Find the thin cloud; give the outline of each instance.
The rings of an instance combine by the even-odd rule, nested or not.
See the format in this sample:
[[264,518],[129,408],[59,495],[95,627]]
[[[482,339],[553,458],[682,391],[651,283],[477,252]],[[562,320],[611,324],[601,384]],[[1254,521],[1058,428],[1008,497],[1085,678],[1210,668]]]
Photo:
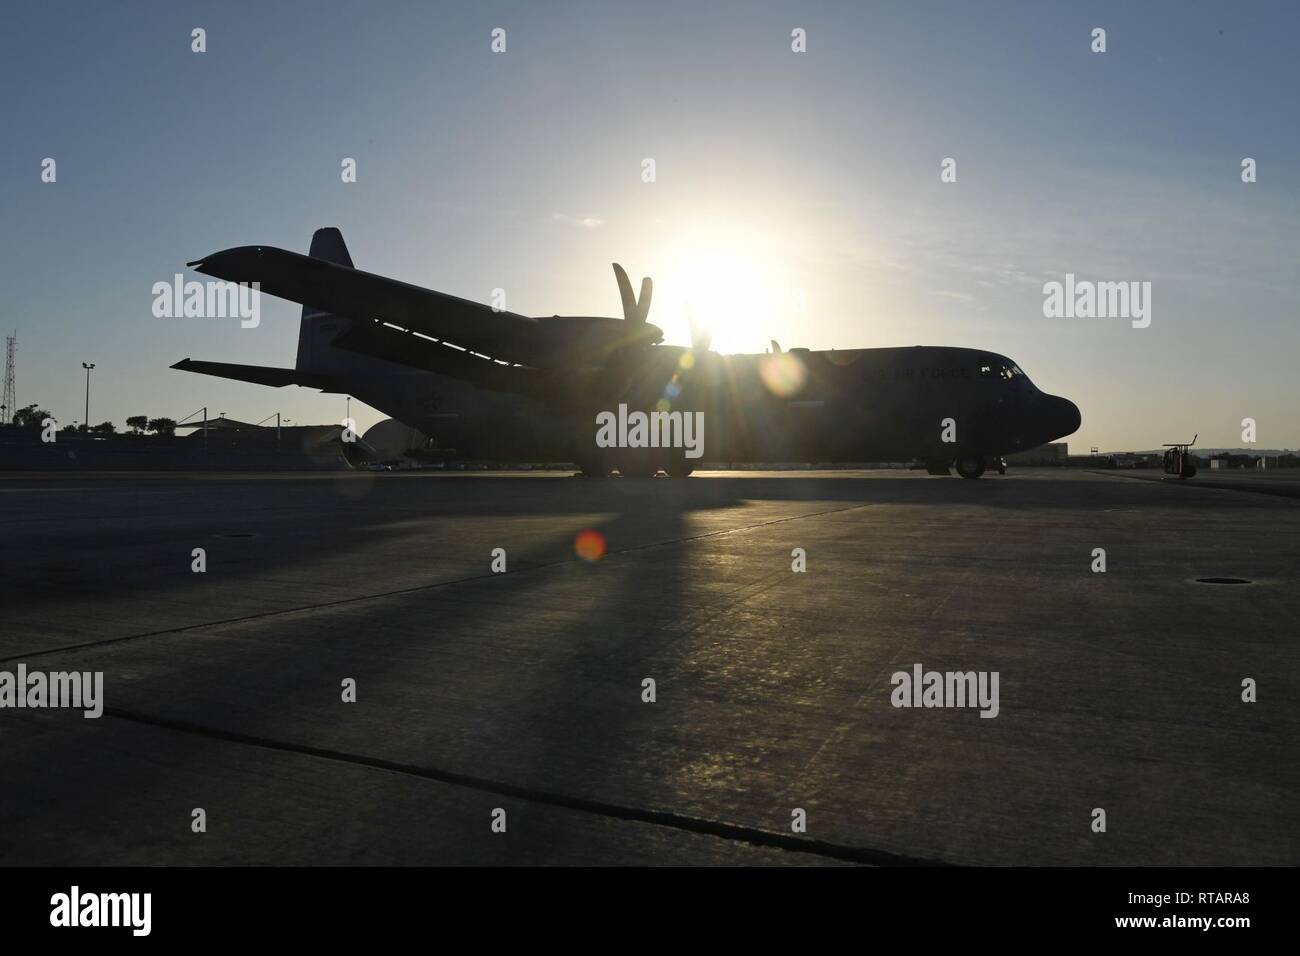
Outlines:
[[574,227],[588,229],[595,229],[605,225],[605,220],[595,216],[576,217],[557,212],[551,216],[553,222],[560,223]]

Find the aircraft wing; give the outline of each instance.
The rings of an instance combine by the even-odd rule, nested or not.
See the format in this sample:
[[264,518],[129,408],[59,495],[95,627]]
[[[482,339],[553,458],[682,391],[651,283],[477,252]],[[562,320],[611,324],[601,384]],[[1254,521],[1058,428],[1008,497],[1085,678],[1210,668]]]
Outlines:
[[369,322],[356,324],[334,337],[330,344],[334,347],[458,379],[487,389],[528,394],[538,380],[538,371],[530,367],[505,366],[455,350],[416,335],[404,334],[378,323]]
[[495,359],[526,365],[537,364],[552,352],[553,343],[547,341],[538,320],[380,276],[274,247],[250,246],[227,249],[187,264],[198,272],[231,282],[258,282],[263,292],[333,314],[358,320],[392,324],[406,331],[417,332]]

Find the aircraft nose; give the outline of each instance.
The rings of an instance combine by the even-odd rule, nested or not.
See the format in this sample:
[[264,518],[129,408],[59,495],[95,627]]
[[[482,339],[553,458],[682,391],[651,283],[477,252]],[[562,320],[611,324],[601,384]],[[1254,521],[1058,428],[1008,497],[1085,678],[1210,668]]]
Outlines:
[[1061,396],[1044,396],[1048,401],[1048,413],[1045,417],[1050,424],[1052,434],[1048,441],[1067,436],[1078,430],[1081,425],[1081,414],[1077,405],[1071,401]]

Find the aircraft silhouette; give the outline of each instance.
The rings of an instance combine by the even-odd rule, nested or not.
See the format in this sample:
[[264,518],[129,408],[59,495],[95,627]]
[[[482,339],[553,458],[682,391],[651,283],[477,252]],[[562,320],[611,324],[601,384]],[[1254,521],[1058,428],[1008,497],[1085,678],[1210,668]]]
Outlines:
[[[991,458],[1041,445],[1077,431],[1081,415],[1072,401],[1040,392],[1014,362],[1000,354],[974,349],[925,346],[814,351],[799,348],[760,354],[718,355],[692,319],[692,346],[665,346],[661,329],[647,321],[654,285],[645,277],[638,296],[622,266],[614,264],[624,318],[581,316],[527,317],[355,269],[339,229],[317,229],[307,256],[268,246],[237,246],[187,264],[198,272],[232,282],[258,282],[262,291],[303,305],[296,362],[291,369],[183,359],[174,368],[270,386],[295,385],[351,395],[425,435],[446,456],[502,461],[575,461],[587,475],[688,475],[698,462],[925,461],[932,473],[946,474],[954,463],[962,477],[979,478]],[[686,447],[686,417],[699,424],[699,448]],[[599,428],[614,416],[618,429]]]

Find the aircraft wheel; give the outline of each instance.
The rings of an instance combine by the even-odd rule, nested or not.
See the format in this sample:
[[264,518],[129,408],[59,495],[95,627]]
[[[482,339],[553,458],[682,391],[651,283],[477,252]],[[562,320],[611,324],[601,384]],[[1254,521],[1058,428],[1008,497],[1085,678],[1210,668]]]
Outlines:
[[969,479],[975,479],[981,477],[985,471],[985,464],[983,459],[978,457],[959,458],[956,463],[956,468],[959,475],[964,478]]
[[665,469],[665,472],[672,478],[686,478],[693,472],[694,466],[685,458],[684,454],[679,453],[672,458]]
[[624,478],[643,479],[656,477],[659,469],[646,467],[637,467],[630,465],[618,467],[619,475]]
[[615,466],[623,478],[654,478],[659,471],[659,464],[651,455],[648,449],[625,449],[616,462]]

